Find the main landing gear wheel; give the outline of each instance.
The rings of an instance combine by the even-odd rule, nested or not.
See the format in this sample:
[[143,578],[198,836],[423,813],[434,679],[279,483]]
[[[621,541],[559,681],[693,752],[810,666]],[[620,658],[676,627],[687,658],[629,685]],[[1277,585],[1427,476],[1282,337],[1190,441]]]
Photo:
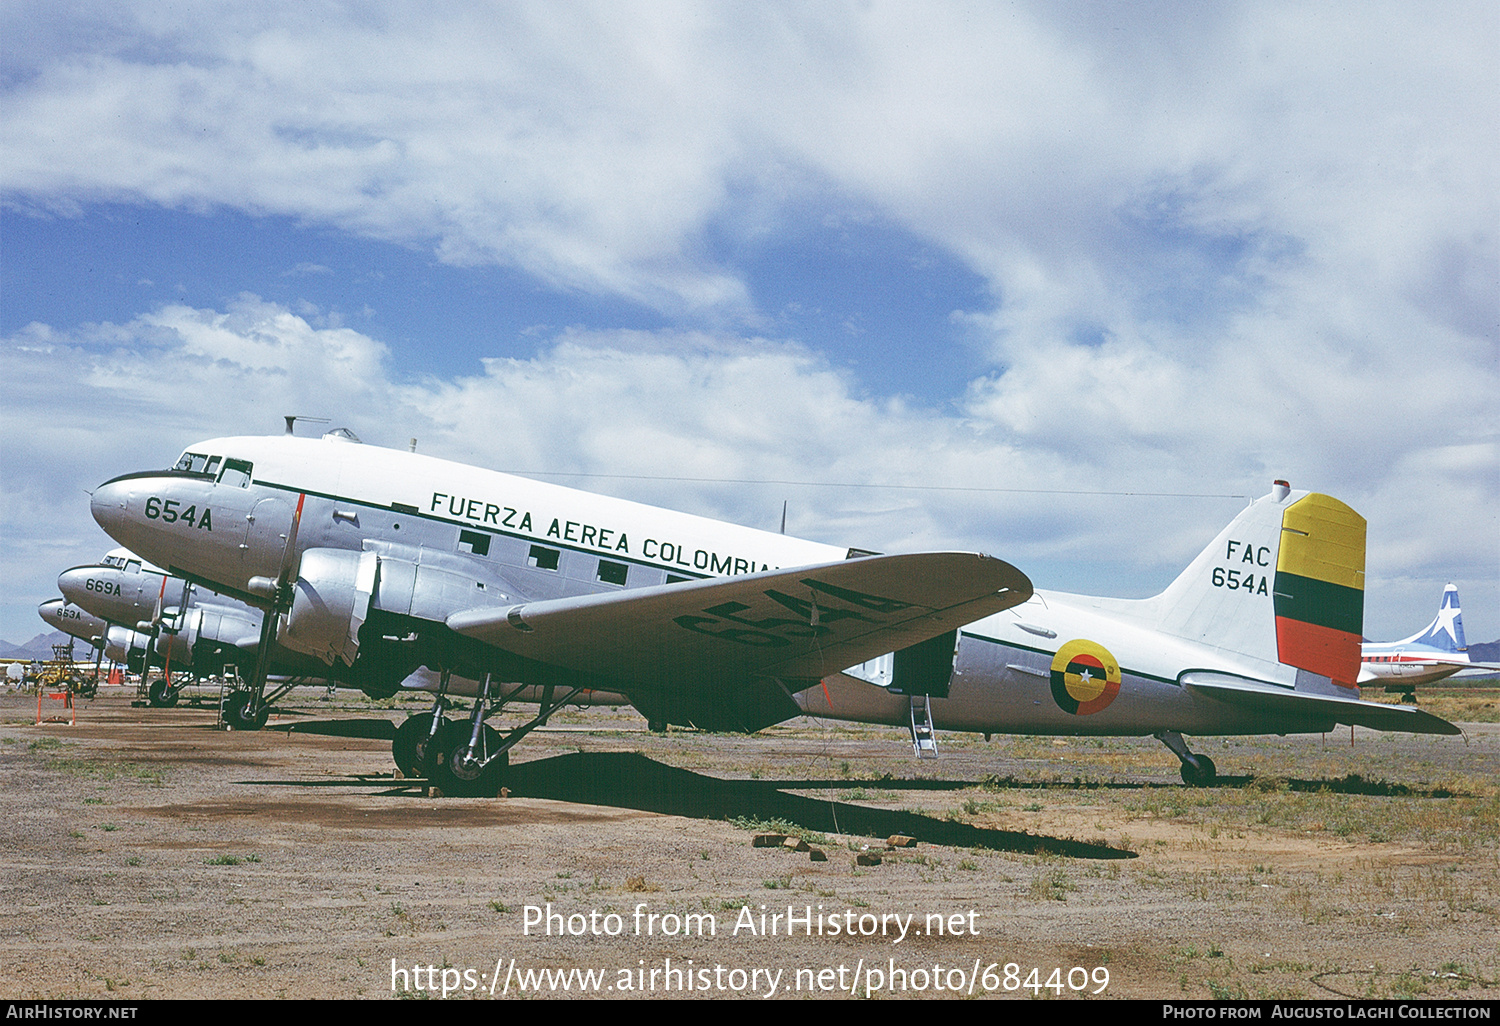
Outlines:
[[225,699],[222,711],[223,720],[231,730],[252,731],[262,729],[268,720],[269,707],[263,703],[255,703],[258,707],[251,714],[251,705],[255,698],[252,692],[241,691],[232,693]]
[[1216,781],[1216,768],[1213,762],[1209,757],[1202,755],[1194,755],[1189,759],[1183,760],[1181,767],[1181,777],[1184,783],[1197,787],[1211,786]]
[[180,689],[171,688],[165,679],[158,679],[150,684],[148,690],[148,697],[150,706],[155,708],[174,707],[177,703],[181,694]]
[[479,759],[487,752],[492,752],[499,748],[501,741],[499,733],[487,726],[482,728],[484,733],[474,759],[468,758],[468,745],[472,727],[467,721],[452,721],[441,728],[433,743],[429,745],[425,761],[433,766],[428,778],[447,795],[461,797],[496,797],[503,785],[508,763],[508,752],[493,759],[486,765],[480,766]]
[[395,763],[405,777],[420,777],[428,775],[424,759],[431,735],[432,715],[424,713],[410,716],[396,730],[392,745],[392,752]]

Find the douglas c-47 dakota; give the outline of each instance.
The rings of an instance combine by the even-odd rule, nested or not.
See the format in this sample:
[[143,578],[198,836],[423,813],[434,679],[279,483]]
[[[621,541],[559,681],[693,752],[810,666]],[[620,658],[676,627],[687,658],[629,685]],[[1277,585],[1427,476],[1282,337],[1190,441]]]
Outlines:
[[[650,720],[722,730],[754,730],[801,713],[791,696],[842,669],[938,636],[1030,597],[1026,575],[1001,561],[972,553],[868,554],[359,443],[344,431],[315,439],[284,436],[213,439],[190,447],[171,470],[126,475],[100,486],[91,496],[94,519],[120,543],[178,576],[267,610],[240,726],[263,724],[264,662],[271,643],[351,668],[360,679],[398,683],[422,665],[482,682],[469,723],[421,719],[397,738],[398,751],[425,730],[428,763],[445,792],[490,792],[498,787],[511,747],[578,693],[590,689],[624,693]],[[541,689],[540,713],[502,736],[483,721],[527,685]]]
[[[1284,488],[1251,506],[1227,533],[1238,546],[1221,562],[1212,546],[1164,595],[1137,606],[1103,598],[1033,603],[1031,581],[1007,562],[974,553],[883,555],[808,541],[362,443],[337,430],[317,439],[290,436],[219,438],[191,445],[171,470],[130,474],[102,484],[92,495],[93,516],[115,540],[180,576],[266,610],[242,726],[264,723],[264,657],[272,643],[353,669],[361,679],[395,683],[421,666],[481,682],[468,722],[415,716],[397,731],[397,758],[420,740],[426,767],[448,793],[494,793],[512,747],[554,711],[588,688],[622,693],[653,722],[752,731],[802,713],[826,678],[841,693],[890,697],[943,696],[959,683],[965,701],[982,701],[959,729],[1005,732],[1157,734],[1184,759],[1184,777],[1203,783],[1213,776],[1177,735],[1322,730],[1336,721],[1450,734],[1457,728],[1414,709],[1360,702],[1356,690],[1365,522],[1337,500]],[[541,699],[537,716],[502,735],[484,722],[525,688]],[[1032,677],[1050,702],[1072,703],[1071,721],[1035,714]],[[1019,657],[1003,646],[1025,638]]]

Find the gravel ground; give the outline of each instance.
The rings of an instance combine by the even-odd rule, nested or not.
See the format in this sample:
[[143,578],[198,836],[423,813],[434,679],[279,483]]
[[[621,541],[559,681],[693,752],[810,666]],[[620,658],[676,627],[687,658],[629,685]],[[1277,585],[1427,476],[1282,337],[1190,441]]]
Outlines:
[[[566,711],[515,749],[510,798],[438,799],[392,775],[388,739],[406,713],[305,690],[292,694],[262,733],[218,732],[211,709],[133,709],[128,692],[108,688],[78,710],[78,725],[36,724],[34,696],[0,695],[0,765],[6,875],[0,885],[0,995],[10,998],[302,997],[489,996],[632,996],[948,996],[955,990],[1025,997],[1500,997],[1500,725],[1467,723],[1460,739],[1347,732],[1320,737],[1196,739],[1220,767],[1218,787],[1190,790],[1178,782],[1176,759],[1154,740],[942,737],[938,761],[918,763],[898,730],[800,721],[749,738],[678,731],[653,736],[631,710]],[[755,832],[795,830],[827,856],[751,846]],[[914,848],[887,849],[895,832],[918,838]]]

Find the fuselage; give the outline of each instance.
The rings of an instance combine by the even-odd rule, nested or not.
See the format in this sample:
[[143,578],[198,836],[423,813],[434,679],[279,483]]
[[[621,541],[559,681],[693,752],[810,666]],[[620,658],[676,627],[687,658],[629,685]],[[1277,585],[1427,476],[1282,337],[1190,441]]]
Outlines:
[[1465,653],[1442,652],[1435,649],[1423,651],[1421,646],[1394,647],[1366,645],[1361,657],[1361,681],[1400,683],[1404,685],[1428,684],[1448,677],[1472,667]]
[[302,501],[297,547],[389,552],[456,570],[477,584],[476,605],[556,598],[843,559],[850,550],[427,457],[337,440],[282,436],[213,439],[191,447],[175,471],[132,474],[109,481],[92,494],[93,514],[107,531],[134,551],[190,579],[204,582],[254,603],[260,600],[251,579],[277,576],[295,510]]
[[[959,632],[954,671],[947,695],[930,698],[932,726],[944,730],[1070,736],[1147,736],[1166,729],[1193,735],[1321,732],[1332,728],[1332,717],[1310,715],[1295,717],[1237,708],[1196,694],[1182,684],[1182,675],[1193,670],[1211,670],[1294,689],[1294,668],[1166,634],[1148,625],[1156,615],[1154,600],[1117,600],[1039,591],[1026,603],[969,625]],[[870,685],[856,667],[796,696],[806,714],[835,719],[905,725],[911,721],[910,697]],[[1084,667],[1085,680],[1077,671],[1078,655],[1099,668]]]

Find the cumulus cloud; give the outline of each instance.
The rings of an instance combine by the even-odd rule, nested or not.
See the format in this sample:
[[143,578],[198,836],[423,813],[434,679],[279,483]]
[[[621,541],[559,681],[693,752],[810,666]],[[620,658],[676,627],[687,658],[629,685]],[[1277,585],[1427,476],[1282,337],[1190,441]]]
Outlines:
[[722,222],[755,231],[743,192],[772,194],[762,214],[775,219],[787,181],[817,181],[962,254],[987,275],[1016,323],[1113,323],[1123,305],[1148,303],[1165,277],[1209,293],[1306,248],[1368,263],[1381,275],[1430,281],[1436,265],[1493,262],[1496,203],[1487,171],[1496,155],[1493,5],[1366,5],[1359,16],[1297,4],[1157,5],[1135,9],[1040,3],[1002,7],[884,4],[726,6],[609,3],[446,6],[437,11],[394,5],[193,6],[166,17],[145,4],[103,18],[39,4],[7,5],[7,35],[42,41],[39,53],[11,46],[1,149],[6,190],[61,209],[93,196],[285,213],[376,237],[429,246],[446,261],[509,263],[552,283],[626,296],[668,309],[745,308],[745,282],[704,255],[704,230]]

